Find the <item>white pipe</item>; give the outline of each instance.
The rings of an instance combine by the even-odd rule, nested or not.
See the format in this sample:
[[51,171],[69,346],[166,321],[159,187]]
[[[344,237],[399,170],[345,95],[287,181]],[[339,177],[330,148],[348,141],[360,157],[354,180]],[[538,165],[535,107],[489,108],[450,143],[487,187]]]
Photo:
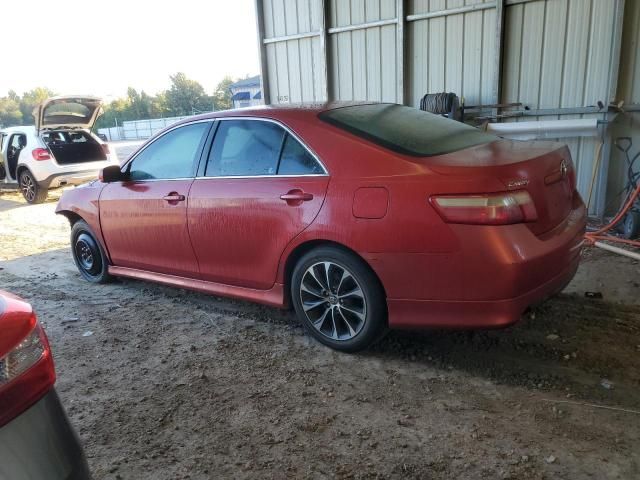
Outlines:
[[632,258],[636,260],[640,260],[640,253],[635,252],[624,249],[617,247],[598,241],[594,242],[594,246],[601,248],[608,251],[626,256]]
[[530,140],[538,138],[558,138],[592,136],[596,136],[598,132],[598,119],[571,119],[567,120],[534,121],[526,122],[488,123],[487,130],[495,133],[498,135],[514,139],[523,140]]

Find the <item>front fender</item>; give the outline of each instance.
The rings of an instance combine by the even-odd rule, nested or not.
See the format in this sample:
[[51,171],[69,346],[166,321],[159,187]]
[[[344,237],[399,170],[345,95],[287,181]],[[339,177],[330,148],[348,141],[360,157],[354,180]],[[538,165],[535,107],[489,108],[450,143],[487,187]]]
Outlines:
[[93,181],[75,188],[64,191],[56,207],[55,213],[66,216],[72,224],[78,219],[84,220],[89,226],[100,243],[110,261],[108,249],[103,237],[100,224],[99,211],[99,200],[101,192],[105,184],[99,181]]

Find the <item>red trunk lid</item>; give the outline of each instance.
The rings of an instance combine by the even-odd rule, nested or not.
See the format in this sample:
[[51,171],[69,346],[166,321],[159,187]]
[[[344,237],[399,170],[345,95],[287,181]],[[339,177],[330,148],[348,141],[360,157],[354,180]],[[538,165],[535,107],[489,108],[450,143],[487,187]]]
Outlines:
[[[554,228],[566,218],[572,209],[575,186],[575,172],[569,151],[566,145],[555,142],[529,142],[501,140],[441,156],[420,159],[424,165],[435,172],[443,175],[481,178],[494,177],[504,186],[504,191],[517,190],[526,190],[534,201],[538,217],[537,221],[528,224],[533,234],[540,235]],[[473,182],[464,182],[466,191],[447,192],[450,193],[495,193],[473,190]]]

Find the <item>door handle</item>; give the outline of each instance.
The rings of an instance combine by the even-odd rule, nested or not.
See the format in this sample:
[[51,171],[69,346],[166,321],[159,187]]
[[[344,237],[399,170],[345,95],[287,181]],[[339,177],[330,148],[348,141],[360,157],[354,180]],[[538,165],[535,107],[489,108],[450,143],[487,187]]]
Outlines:
[[162,198],[164,200],[172,204],[177,204],[175,203],[183,201],[185,200],[185,196],[177,193],[178,192],[172,192]]
[[292,203],[296,202],[296,204],[300,204],[300,203],[305,201],[309,201],[313,199],[313,194],[304,192],[298,189],[290,191],[287,193],[280,196],[280,198],[288,203]]

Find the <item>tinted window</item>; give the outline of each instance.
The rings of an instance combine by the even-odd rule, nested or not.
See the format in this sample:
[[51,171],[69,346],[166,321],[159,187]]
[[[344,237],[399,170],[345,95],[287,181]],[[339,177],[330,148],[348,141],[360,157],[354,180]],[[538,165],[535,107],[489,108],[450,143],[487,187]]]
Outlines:
[[278,172],[281,175],[292,175],[319,174],[325,173],[319,164],[301,144],[294,138],[290,135],[287,135],[281,157]]
[[229,120],[220,122],[210,154],[205,176],[245,176],[272,175],[276,174],[280,149],[282,145],[284,130],[278,126],[269,122],[252,120]]
[[14,148],[16,149],[20,149],[26,146],[27,141],[26,140],[26,135],[22,134],[15,134],[11,137],[9,146]]
[[325,121],[396,152],[414,156],[429,156],[447,153],[494,141],[499,138],[462,123],[433,114],[412,108],[394,104],[372,104],[343,107],[323,112],[318,116]]
[[129,169],[131,180],[187,178],[194,175],[196,157],[202,140],[210,125],[210,122],[201,122],[177,128],[160,137],[144,149],[132,162]]

